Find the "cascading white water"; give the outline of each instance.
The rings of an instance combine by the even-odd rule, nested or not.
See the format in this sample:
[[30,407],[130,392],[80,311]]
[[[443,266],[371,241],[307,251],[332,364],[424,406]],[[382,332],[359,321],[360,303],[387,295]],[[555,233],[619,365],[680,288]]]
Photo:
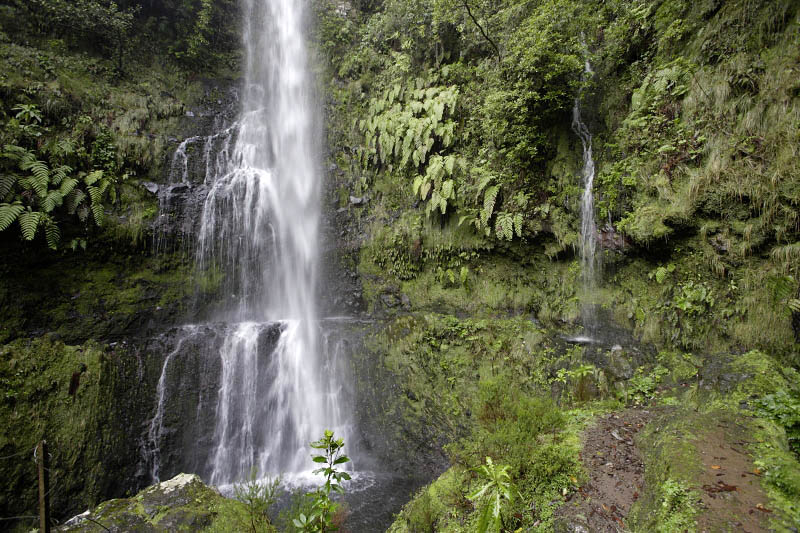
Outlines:
[[[583,151],[583,162],[582,175],[584,190],[581,199],[580,211],[581,219],[580,247],[583,289],[582,321],[586,335],[591,335],[595,332],[597,321],[594,304],[591,300],[597,285],[597,278],[599,274],[600,264],[597,252],[597,228],[595,220],[593,184],[595,176],[595,164],[592,152],[592,136],[588,128],[582,120],[580,94],[575,99],[573,110],[572,129],[581,140]],[[587,58],[585,62],[584,77],[589,78],[594,74],[590,63]]]
[[[198,262],[202,269],[215,269],[225,275],[223,294],[231,299],[226,319],[237,322],[222,345],[222,385],[219,392],[211,482],[220,485],[244,478],[255,468],[262,474],[308,470],[308,443],[320,436],[325,427],[343,427],[326,398],[337,374],[323,376],[315,301],[318,262],[319,178],[313,104],[304,31],[304,2],[295,0],[244,0],[245,83],[238,137],[225,173],[215,177],[206,200],[198,240]],[[263,323],[281,322],[281,335],[265,366],[260,363],[259,336]]]
[[[337,350],[330,351],[322,335],[316,308],[320,210],[317,129],[304,32],[305,0],[242,0],[244,15],[245,76],[239,121],[212,137],[187,139],[177,150],[172,167],[183,183],[188,183],[187,144],[202,146],[206,175],[202,185],[207,191],[196,239],[196,265],[201,276],[220,281],[222,300],[216,306],[216,322],[209,324],[221,339],[219,351],[221,373],[211,448],[201,468],[213,485],[225,485],[247,478],[255,468],[259,475],[296,474],[311,470],[308,443],[319,438],[327,428],[348,439],[348,428],[341,405],[341,365]],[[165,362],[158,388],[159,402],[148,436],[148,448],[157,450],[161,441],[165,382],[172,354]],[[154,479],[159,476],[157,451],[150,461]]]

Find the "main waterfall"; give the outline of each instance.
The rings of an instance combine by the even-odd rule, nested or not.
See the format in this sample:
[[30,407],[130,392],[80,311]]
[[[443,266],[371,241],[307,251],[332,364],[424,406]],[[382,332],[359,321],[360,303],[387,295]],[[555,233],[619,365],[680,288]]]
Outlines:
[[[253,466],[261,472],[297,472],[307,464],[307,445],[328,425],[337,426],[336,412],[326,400],[326,389],[321,378],[315,303],[318,258],[319,188],[311,95],[304,38],[303,3],[296,0],[244,0],[244,40],[246,55],[246,74],[238,136],[227,171],[215,179],[205,203],[198,242],[198,260],[202,268],[220,269],[225,275],[223,294],[232,298],[228,319],[237,322],[222,346],[222,386],[219,393],[211,483],[219,484],[243,478]],[[265,369],[259,366],[259,323],[281,321],[281,335]]]
[[[186,179],[187,144],[204,145],[206,198],[194,240],[198,275],[221,280],[220,301],[215,303],[214,321],[201,328],[186,325],[179,333],[184,337],[206,335],[193,343],[219,355],[219,373],[213,432],[205,456],[197,460],[197,468],[212,484],[222,485],[245,479],[255,468],[261,475],[310,471],[308,442],[318,439],[326,427],[347,434],[340,401],[338,350],[323,338],[316,308],[320,209],[320,178],[314,104],[305,43],[303,0],[243,0],[246,63],[240,116],[234,125],[209,138],[188,138],[176,154]],[[170,435],[164,424],[169,382],[178,380],[172,369],[183,339],[165,361],[158,387],[158,406],[147,435],[152,478],[160,478],[160,443]]]

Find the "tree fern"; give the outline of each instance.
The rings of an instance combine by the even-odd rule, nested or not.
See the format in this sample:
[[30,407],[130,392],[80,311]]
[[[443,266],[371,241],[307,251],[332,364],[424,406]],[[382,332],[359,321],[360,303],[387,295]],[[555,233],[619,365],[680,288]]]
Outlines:
[[29,209],[22,212],[18,218],[23,239],[27,241],[32,241],[35,237],[39,226],[44,216],[41,212],[33,211]]
[[10,227],[24,210],[24,208],[21,203],[17,202],[11,204],[3,203],[5,204],[0,204],[0,231],[3,231]]

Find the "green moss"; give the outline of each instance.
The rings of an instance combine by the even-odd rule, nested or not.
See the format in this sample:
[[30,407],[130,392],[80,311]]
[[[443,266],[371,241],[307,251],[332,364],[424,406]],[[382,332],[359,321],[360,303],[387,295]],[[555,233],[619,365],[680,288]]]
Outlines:
[[[0,417],[9,422],[0,434],[0,454],[7,455],[22,453],[27,458],[40,439],[47,439],[51,453],[51,480],[62,495],[72,495],[74,502],[55,499],[56,509],[95,502],[100,495],[98,485],[104,475],[102,457],[108,452],[104,447],[110,428],[103,425],[108,420],[109,406],[106,396],[108,372],[103,349],[99,345],[67,346],[58,341],[42,338],[31,341],[18,341],[0,348]],[[2,500],[15,508],[6,508],[4,513],[36,509],[35,493],[21,488],[29,486],[35,475],[35,464],[22,460],[2,463]],[[73,373],[80,373],[83,364],[87,370],[80,375],[80,385],[74,397],[68,394]]]

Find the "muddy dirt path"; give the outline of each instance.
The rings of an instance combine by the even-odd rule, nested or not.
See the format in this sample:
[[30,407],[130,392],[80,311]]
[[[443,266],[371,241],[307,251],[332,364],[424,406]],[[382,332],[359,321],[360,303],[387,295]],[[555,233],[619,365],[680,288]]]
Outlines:
[[639,497],[644,481],[644,464],[634,441],[636,435],[653,416],[650,411],[643,409],[631,409],[620,412],[608,414],[598,418],[584,433],[584,446],[581,458],[590,479],[574,493],[569,496],[566,504],[557,513],[562,517],[560,531],[575,533],[613,533],[625,531],[624,521],[631,507]]

